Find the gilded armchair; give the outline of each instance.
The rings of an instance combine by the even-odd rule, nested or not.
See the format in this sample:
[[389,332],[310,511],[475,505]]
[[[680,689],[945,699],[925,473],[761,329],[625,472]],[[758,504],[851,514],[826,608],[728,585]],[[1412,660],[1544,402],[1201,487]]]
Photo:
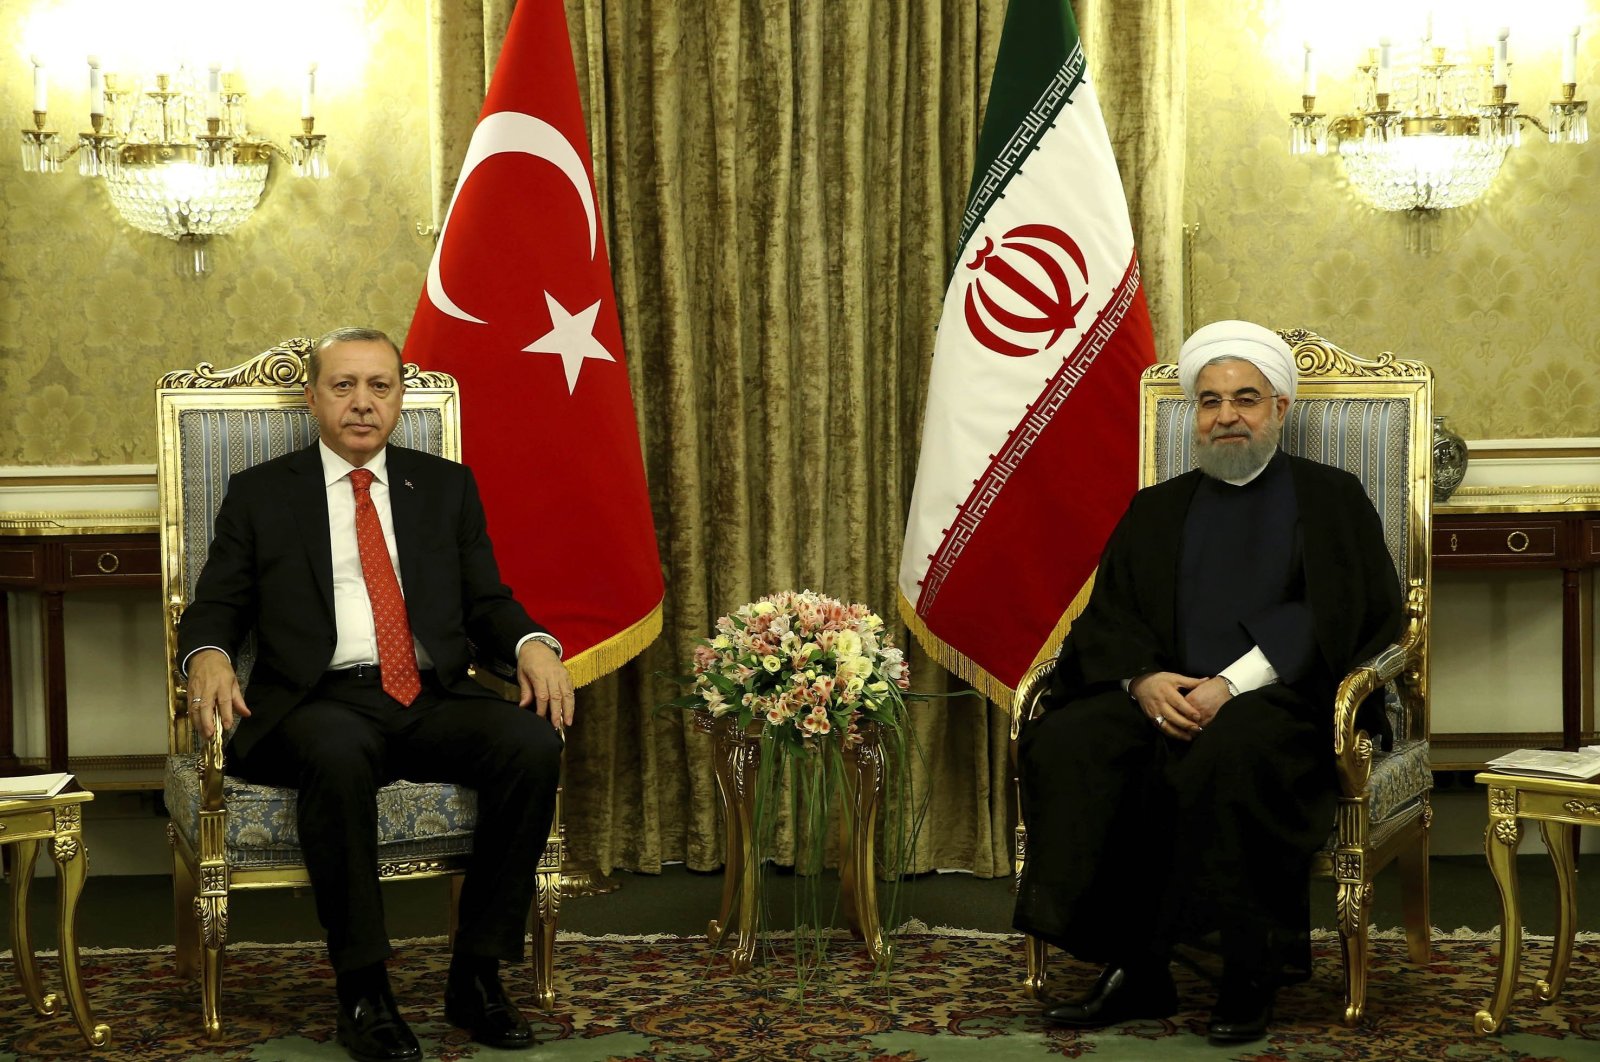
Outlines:
[[[1314,875],[1333,878],[1345,977],[1345,1022],[1358,1022],[1365,1008],[1369,922],[1375,875],[1387,864],[1398,859],[1408,951],[1414,963],[1429,959],[1428,834],[1431,819],[1428,738],[1428,640],[1431,579],[1431,369],[1384,353],[1373,361],[1355,357],[1306,331],[1280,332],[1292,344],[1300,376],[1297,396],[1286,418],[1281,445],[1290,452],[1340,467],[1358,475],[1378,511],[1405,598],[1406,619],[1399,641],[1352,670],[1341,683],[1332,710],[1335,723],[1331,754],[1336,764],[1339,792],[1334,828],[1313,866]],[[1141,383],[1141,486],[1158,483],[1193,468],[1194,404],[1182,395],[1174,364],[1147,368]],[[1037,712],[1055,660],[1039,662],[1019,684],[1011,706],[1013,759],[1020,727]],[[1372,736],[1356,728],[1355,710],[1370,693],[1384,687],[1394,734],[1393,750],[1378,749]],[[1046,945],[1031,936],[1026,941],[1028,991],[1039,995],[1045,979]],[[1026,860],[1027,832],[1019,817],[1015,840],[1015,867],[1019,879]]]
[[[164,784],[174,865],[174,909],[177,933],[176,964],[181,977],[200,975],[205,1032],[213,1039],[221,1034],[220,999],[231,893],[309,884],[296,838],[295,792],[223,776],[223,736],[199,742],[188,716],[185,683],[176,656],[178,620],[190,599],[209,548],[213,520],[233,473],[314,442],[318,428],[304,402],[306,340],[296,338],[231,369],[215,370],[208,364],[164,376],[157,386],[160,520],[166,648],[170,669],[167,712],[169,749]],[[449,927],[454,932],[461,874],[470,855],[477,794],[462,786],[401,782],[383,788],[378,795],[380,875],[384,880],[453,875]],[[459,460],[459,413],[454,379],[406,365],[404,405],[393,441],[454,460]],[[532,975],[536,997],[546,1010],[554,1004],[553,951],[563,849],[559,792],[555,822],[539,864]],[[253,646],[246,645],[234,661],[247,697]],[[495,677],[479,675],[493,687]]]

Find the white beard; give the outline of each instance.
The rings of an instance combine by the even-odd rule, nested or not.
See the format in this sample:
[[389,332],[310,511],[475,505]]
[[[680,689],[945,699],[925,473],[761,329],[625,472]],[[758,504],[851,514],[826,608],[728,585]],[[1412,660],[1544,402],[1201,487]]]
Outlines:
[[1251,434],[1247,428],[1243,429],[1249,440],[1242,445],[1216,442],[1217,438],[1232,434],[1239,434],[1242,424],[1224,432],[1216,428],[1209,435],[1196,431],[1196,463],[1203,473],[1217,479],[1227,481],[1243,479],[1264,467],[1278,447],[1281,435],[1282,422],[1275,405],[1261,429]]

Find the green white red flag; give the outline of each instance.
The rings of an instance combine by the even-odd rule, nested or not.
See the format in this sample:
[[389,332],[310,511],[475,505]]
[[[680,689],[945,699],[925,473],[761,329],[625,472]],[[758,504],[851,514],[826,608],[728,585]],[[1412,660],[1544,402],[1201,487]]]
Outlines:
[[581,685],[619,666],[650,643],[661,630],[662,575],[602,226],[562,0],[520,0],[515,11],[445,219],[406,343],[407,360],[454,375],[460,387],[463,455],[479,482],[502,576],[531,614],[561,641],[574,682]]
[[1029,667],[1054,653],[1088,596],[1101,549],[1137,487],[1138,376],[1154,359],[1154,343],[1122,184],[1067,0],[1012,0],[1007,11],[955,261],[943,306],[933,358],[919,466],[908,520],[899,579],[901,613],[917,637],[936,658],[996,700],[1007,699]]

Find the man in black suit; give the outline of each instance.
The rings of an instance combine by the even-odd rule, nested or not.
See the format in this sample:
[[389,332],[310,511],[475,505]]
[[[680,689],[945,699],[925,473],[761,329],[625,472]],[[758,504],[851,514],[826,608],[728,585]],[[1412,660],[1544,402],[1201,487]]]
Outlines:
[[[1016,906],[1015,926],[1105,968],[1086,996],[1047,1007],[1049,1021],[1085,1029],[1174,1014],[1178,1003],[1168,964],[1173,944],[1220,932],[1224,976],[1206,1033],[1213,1044],[1245,1043],[1265,1036],[1288,951],[1306,933],[1308,864],[1333,825],[1336,785],[1332,753],[1334,691],[1344,674],[1397,637],[1402,617],[1399,585],[1378,517],[1359,479],[1342,470],[1282,452],[1278,441],[1297,384],[1291,348],[1271,330],[1247,322],[1227,321],[1202,327],[1184,345],[1178,360],[1180,382],[1197,407],[1195,437],[1198,468],[1138,492],[1105,548],[1087,608],[1064,641],[1040,715],[1019,734],[1018,763],[1023,811],[1033,838]],[[1359,711],[1357,724],[1377,737],[1389,729],[1379,694]]]
[[[228,750],[229,770],[253,782],[297,788],[299,837],[337,979],[339,1040],[358,1062],[401,1062],[422,1057],[417,1041],[398,1011],[383,964],[390,953],[378,882],[376,791],[396,779],[456,783],[477,790],[479,807],[473,854],[461,892],[458,930],[445,993],[445,1016],[480,1042],[507,1049],[532,1045],[531,1029],[500,986],[499,961],[521,959],[538,861],[552,821],[564,727],[573,721],[573,688],[555,639],[530,619],[500,580],[473,475],[465,466],[387,443],[400,415],[403,389],[399,351],[382,331],[346,328],[322,336],[309,359],[306,399],[319,425],[319,443],[236,474],[216,518],[213,545],[178,633],[194,719],[203,736],[238,723]],[[472,651],[514,664],[522,697],[517,705],[502,700],[466,674]],[[231,660],[251,632],[258,646],[245,700]]]

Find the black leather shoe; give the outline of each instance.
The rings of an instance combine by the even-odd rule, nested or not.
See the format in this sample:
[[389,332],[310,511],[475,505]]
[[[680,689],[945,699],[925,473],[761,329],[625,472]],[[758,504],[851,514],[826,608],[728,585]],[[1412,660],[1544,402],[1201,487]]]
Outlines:
[[391,992],[385,987],[357,999],[352,1007],[339,1006],[337,1024],[337,1040],[357,1062],[411,1062],[423,1058],[419,1043],[399,1013]]
[[1209,1043],[1216,1045],[1228,1045],[1252,1042],[1264,1038],[1272,1016],[1276,990],[1276,983],[1270,978],[1230,978],[1225,974],[1218,1002],[1210,1017],[1207,1036]]
[[1170,1017],[1177,1009],[1176,989],[1166,966],[1141,968],[1110,966],[1104,970],[1088,993],[1079,1000],[1055,1004],[1044,1011],[1044,1017],[1055,1024],[1076,1028],[1097,1028],[1137,1019]]
[[533,1045],[533,1036],[529,1024],[504,991],[497,973],[452,978],[447,982],[445,997],[445,1014],[450,1024],[468,1031],[472,1040],[491,1047],[508,1049],[525,1048]]

